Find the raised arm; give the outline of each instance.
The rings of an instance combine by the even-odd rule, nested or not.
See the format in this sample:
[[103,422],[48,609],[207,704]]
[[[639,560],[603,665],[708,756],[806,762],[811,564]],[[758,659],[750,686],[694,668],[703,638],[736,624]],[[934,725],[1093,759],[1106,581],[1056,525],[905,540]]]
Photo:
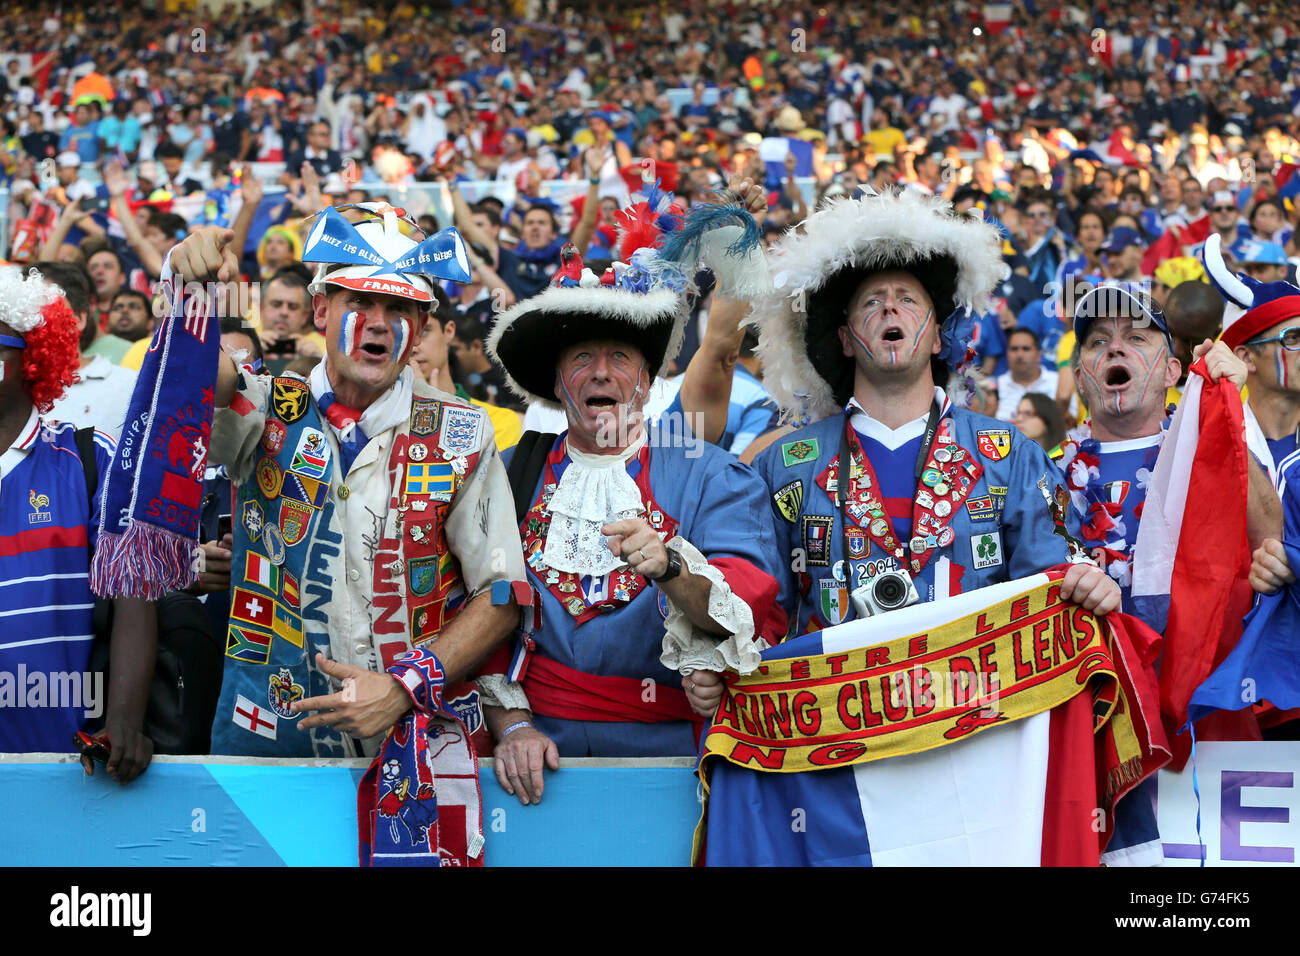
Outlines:
[[467,243],[476,244],[489,249],[495,248],[496,244],[493,240],[477,227],[473,220],[473,213],[454,179],[447,176],[444,181],[449,192],[453,207],[455,225]]
[[237,256],[246,248],[246,243],[254,216],[263,196],[263,185],[257,177],[248,172],[241,181],[241,192],[243,203],[232,226],[234,237],[232,245]]
[[125,197],[126,185],[126,178],[121,166],[116,163],[109,163],[104,167],[103,176],[105,184],[110,193],[113,209],[122,226],[129,245],[139,258],[149,276],[160,276],[162,271],[162,258],[157,251],[145,238]]
[[589,184],[581,218],[574,229],[571,238],[580,256],[585,256],[596,226],[599,208],[599,195],[600,171],[608,154],[607,148],[600,146],[592,146],[584,153],[584,164]]

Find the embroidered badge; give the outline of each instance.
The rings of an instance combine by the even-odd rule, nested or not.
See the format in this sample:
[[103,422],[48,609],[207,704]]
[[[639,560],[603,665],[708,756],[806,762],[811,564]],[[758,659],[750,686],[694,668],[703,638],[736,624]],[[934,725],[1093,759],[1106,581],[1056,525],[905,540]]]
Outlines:
[[478,451],[483,417],[477,409],[448,405],[443,410],[441,430],[439,436],[439,447],[449,457],[471,454]]
[[992,497],[988,495],[969,498],[966,502],[966,507],[971,520],[991,520],[996,517]]
[[276,455],[282,449],[287,433],[287,428],[284,423],[273,418],[268,418],[265,423],[261,446],[269,455]]
[[417,398],[413,400],[410,430],[413,435],[430,436],[437,431],[439,420],[440,401]]
[[323,477],[328,463],[329,451],[324,433],[315,428],[306,428],[300,435],[289,470],[317,480]]
[[455,474],[450,464],[444,462],[412,463],[408,462],[406,466],[406,475],[404,489],[406,495],[425,496],[436,501],[449,502],[455,493]]
[[303,476],[293,472],[285,474],[280,494],[284,498],[300,502],[314,509],[322,507],[328,494],[328,487],[321,481]]
[[1011,435],[1009,430],[1001,429],[991,429],[977,431],[977,446],[980,453],[985,457],[995,461],[1003,460],[1010,451],[1011,443]]
[[262,532],[264,517],[261,506],[257,502],[249,501],[243,504],[241,511],[241,523],[252,540],[256,541]]
[[819,443],[817,438],[810,438],[786,443],[781,446],[782,459],[785,467],[790,467],[816,459],[819,455]]
[[773,498],[779,512],[785,520],[791,523],[797,522],[804,495],[804,487],[802,479],[797,479],[784,486],[774,493]]
[[830,566],[830,530],[834,519],[828,516],[805,515],[802,520],[802,532],[807,562],[808,566]]
[[264,556],[254,551],[247,551],[246,555],[244,579],[246,583],[253,583],[274,594],[279,592],[280,584],[280,568]]
[[279,520],[279,529],[283,537],[284,545],[293,546],[301,542],[306,535],[312,515],[312,508],[302,503],[288,499],[282,499]]
[[274,414],[286,423],[295,423],[305,415],[310,399],[310,390],[307,383],[292,378],[277,378],[273,380],[271,403]]
[[279,465],[270,456],[262,456],[255,465],[255,474],[258,487],[265,498],[272,499],[279,497],[283,481],[283,473]]
[[244,626],[229,626],[226,653],[227,657],[249,663],[264,665],[268,662],[270,645],[272,637],[271,633],[263,633]]
[[268,523],[264,526],[261,538],[263,546],[266,550],[268,556],[275,565],[282,565],[286,556],[286,545],[281,530],[273,523]]
[[867,554],[869,538],[867,532],[860,528],[849,527],[845,529],[845,534],[850,558],[863,558]]
[[304,689],[302,685],[294,682],[290,669],[281,667],[276,675],[269,677],[268,702],[273,712],[282,717],[289,719],[297,719],[301,714],[292,710],[291,704],[304,698]]
[[278,718],[274,715],[256,705],[249,699],[237,694],[232,720],[236,725],[251,732],[274,741],[277,737],[277,730]]
[[1004,509],[1006,496],[1008,490],[1007,486],[993,486],[989,485],[989,490],[994,509],[999,515]]
[[844,583],[837,580],[820,579],[820,605],[823,619],[829,625],[839,624],[843,621],[847,612],[848,598],[848,590]]
[[993,532],[971,535],[970,540],[974,569],[980,569],[1003,565],[1003,558],[1000,542],[1000,532]]
[[29,495],[29,502],[33,510],[28,516],[29,524],[51,523],[51,512],[43,509],[49,508],[49,499],[47,494],[37,494],[33,488]]
[[431,593],[436,585],[439,559],[436,555],[431,557],[413,558],[407,562],[407,570],[410,593],[414,596],[421,597]]

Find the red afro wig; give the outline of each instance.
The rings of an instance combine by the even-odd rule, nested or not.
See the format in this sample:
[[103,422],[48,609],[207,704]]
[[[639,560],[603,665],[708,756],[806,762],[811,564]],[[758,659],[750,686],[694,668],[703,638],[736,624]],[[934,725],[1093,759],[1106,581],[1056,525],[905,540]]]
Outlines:
[[28,384],[32,399],[40,413],[47,413],[55,401],[63,396],[68,386],[80,382],[79,369],[80,365],[79,336],[76,317],[65,300],[61,297],[40,309],[45,321],[25,335],[26,347],[22,354],[23,381]]

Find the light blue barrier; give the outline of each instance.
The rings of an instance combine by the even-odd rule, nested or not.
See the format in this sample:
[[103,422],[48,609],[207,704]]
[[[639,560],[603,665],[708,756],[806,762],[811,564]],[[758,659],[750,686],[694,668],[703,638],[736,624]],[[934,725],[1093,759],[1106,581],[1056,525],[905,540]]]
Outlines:
[[[158,757],[144,775],[125,788],[107,778],[101,769],[90,779],[64,755],[0,755],[0,865],[113,866],[304,866],[355,866],[357,862],[356,794],[364,760],[314,762]],[[691,838],[698,816],[697,787],[689,758],[630,760],[569,760],[559,773],[547,773],[543,803],[525,808],[501,789],[487,761],[480,770],[488,866],[681,866],[689,864]]]
[[[356,789],[366,761],[291,761],[259,759],[158,757],[143,777],[123,788],[100,772],[88,779],[69,755],[0,755],[0,865],[108,866],[267,865],[355,866],[357,861]],[[691,839],[700,811],[691,758],[566,760],[558,773],[547,772],[545,797],[539,806],[524,807],[501,790],[487,760],[480,768],[487,866],[683,866],[689,863]],[[1199,800],[1193,789],[1191,770],[1159,773],[1158,816],[1168,865],[1197,866],[1203,848],[1208,866],[1295,865],[1300,848],[1300,742],[1231,743],[1209,742],[1198,745]]]

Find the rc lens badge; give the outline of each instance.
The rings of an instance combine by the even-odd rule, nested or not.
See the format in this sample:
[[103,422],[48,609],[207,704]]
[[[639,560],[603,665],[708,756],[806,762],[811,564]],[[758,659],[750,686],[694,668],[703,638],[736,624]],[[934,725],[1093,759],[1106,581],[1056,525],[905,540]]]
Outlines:
[[977,446],[981,455],[993,461],[999,461],[1005,458],[1009,454],[1011,446],[1011,435],[1009,430],[997,429],[977,431]]

